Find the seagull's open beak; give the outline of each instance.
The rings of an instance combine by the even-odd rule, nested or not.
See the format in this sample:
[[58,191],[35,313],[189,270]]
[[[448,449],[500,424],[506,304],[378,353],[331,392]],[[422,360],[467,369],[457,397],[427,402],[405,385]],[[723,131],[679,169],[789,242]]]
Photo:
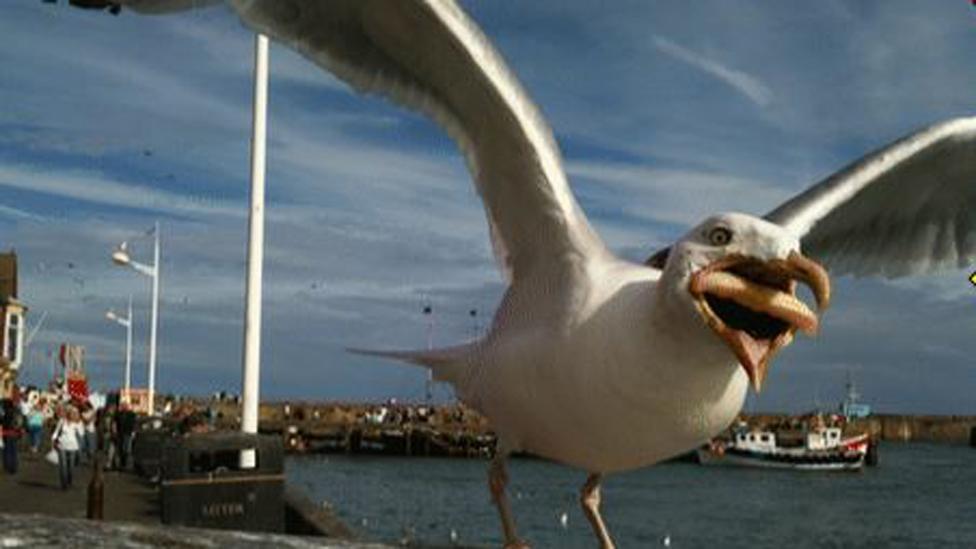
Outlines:
[[744,368],[755,391],[760,392],[771,359],[777,351],[791,342],[794,334],[798,329],[812,335],[816,334],[819,323],[818,316],[796,297],[797,280],[807,284],[812,291],[820,312],[828,306],[830,297],[830,286],[828,274],[819,264],[794,251],[784,260],[780,259],[765,261],[739,255],[727,256],[694,273],[690,281],[689,290],[706,322],[729,346]]

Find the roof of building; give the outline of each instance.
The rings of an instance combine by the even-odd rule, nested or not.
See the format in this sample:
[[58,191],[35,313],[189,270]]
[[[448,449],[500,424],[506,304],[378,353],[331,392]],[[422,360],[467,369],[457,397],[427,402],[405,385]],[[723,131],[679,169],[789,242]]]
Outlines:
[[6,253],[0,253],[0,301],[6,302],[10,298],[17,298],[18,285],[17,264],[17,257],[15,251],[11,251]]

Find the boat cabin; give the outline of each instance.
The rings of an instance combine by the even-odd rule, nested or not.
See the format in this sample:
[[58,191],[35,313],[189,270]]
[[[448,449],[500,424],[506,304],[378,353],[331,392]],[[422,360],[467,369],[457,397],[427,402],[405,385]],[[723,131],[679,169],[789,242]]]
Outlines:
[[840,428],[836,427],[830,427],[807,432],[806,448],[813,450],[820,450],[834,448],[840,445],[842,437],[842,432]]
[[777,448],[776,437],[774,433],[767,431],[743,430],[735,433],[735,438],[734,442],[735,446],[743,449],[773,451]]

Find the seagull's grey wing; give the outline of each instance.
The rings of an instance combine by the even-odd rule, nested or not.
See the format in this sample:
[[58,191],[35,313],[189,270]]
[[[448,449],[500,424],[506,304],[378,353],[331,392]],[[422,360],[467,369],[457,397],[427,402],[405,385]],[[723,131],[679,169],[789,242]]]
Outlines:
[[901,276],[970,265],[976,258],[976,121],[976,117],[950,120],[924,129],[901,139],[859,160],[783,204],[765,216],[800,237],[804,253],[820,260],[838,274]]
[[605,250],[604,245],[589,224],[568,187],[551,130],[498,53],[472,20],[452,0],[346,0],[324,1],[296,0],[231,0],[246,24],[293,48],[361,91],[381,94],[398,103],[426,113],[442,125],[461,146],[486,208],[495,249],[503,269],[516,278]]

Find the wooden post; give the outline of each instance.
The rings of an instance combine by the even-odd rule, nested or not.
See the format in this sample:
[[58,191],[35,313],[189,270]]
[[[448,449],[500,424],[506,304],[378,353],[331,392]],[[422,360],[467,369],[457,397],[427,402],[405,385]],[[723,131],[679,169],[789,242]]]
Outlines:
[[101,451],[96,451],[94,455],[93,464],[93,474],[88,486],[87,497],[87,518],[91,520],[104,520],[104,483],[103,464]]

